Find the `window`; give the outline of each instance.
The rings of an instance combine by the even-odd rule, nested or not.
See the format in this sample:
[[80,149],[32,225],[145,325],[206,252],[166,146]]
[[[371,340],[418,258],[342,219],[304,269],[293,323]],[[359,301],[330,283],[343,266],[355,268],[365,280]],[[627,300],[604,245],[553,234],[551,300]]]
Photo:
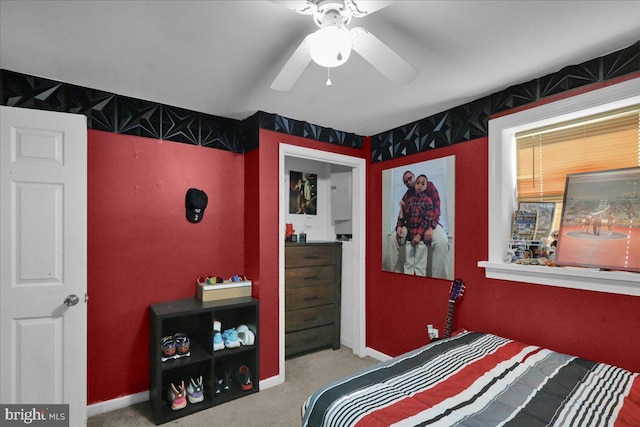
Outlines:
[[533,129],[546,127],[640,104],[640,77],[614,85],[495,119],[489,121],[489,163],[488,167],[489,179],[489,260],[480,261],[478,265],[485,268],[486,277],[523,282],[610,292],[640,296],[640,274],[620,271],[599,271],[585,268],[528,266],[509,264],[503,262],[508,246],[511,228],[511,217],[517,205],[517,150],[515,140],[516,135]]
[[579,173],[626,168],[640,166],[640,130],[639,125],[640,105],[631,106],[549,126],[520,132],[515,135],[517,170],[516,185],[518,202],[555,202],[556,207],[552,230],[557,230],[560,222],[565,184],[567,174]]

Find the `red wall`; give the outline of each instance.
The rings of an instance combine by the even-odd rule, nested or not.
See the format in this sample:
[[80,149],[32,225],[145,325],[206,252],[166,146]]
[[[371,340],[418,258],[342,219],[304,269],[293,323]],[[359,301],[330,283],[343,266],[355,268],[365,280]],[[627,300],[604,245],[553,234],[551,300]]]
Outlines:
[[454,327],[493,333],[529,343],[541,345],[555,350],[617,365],[640,373],[640,297],[629,296],[489,279],[484,278],[484,269],[477,266],[477,262],[488,258],[488,140],[483,138],[476,140],[399,159],[370,165],[367,196],[367,346],[389,355],[396,355],[424,344],[426,339],[426,325],[432,323],[443,332],[447,310],[450,281],[416,277],[382,271],[381,190],[382,170],[449,155],[456,155],[455,264],[455,277],[465,280],[466,290],[456,307]]
[[[244,273],[244,156],[221,150],[145,138],[88,130],[88,403],[92,403],[149,390],[149,305],[158,302],[194,296],[196,279],[204,275],[230,276]],[[202,222],[193,225],[185,219],[185,193],[189,187],[200,188],[207,193],[209,200]]]
[[[89,130],[88,135],[88,366],[88,400],[90,404],[148,390],[149,305],[157,302],[193,296],[196,278],[210,273],[224,277],[244,273],[254,281],[254,296],[261,300],[260,342],[261,380],[279,375],[278,244],[284,230],[278,230],[279,200],[279,143],[285,143],[364,158],[370,153],[368,137],[362,151],[264,130],[260,130],[260,148],[243,155],[210,148]],[[367,172],[367,250],[366,258],[367,346],[388,355],[396,355],[424,344],[428,322],[443,331],[450,283],[444,280],[414,277],[382,271],[381,182],[382,170],[449,155],[456,155],[456,194],[455,275],[466,282],[466,292],[458,304],[454,326],[488,332],[617,365],[640,373],[640,297],[626,296],[487,279],[476,262],[487,259],[488,139],[484,138],[386,162],[369,164]],[[186,222],[183,197],[189,187],[202,188],[209,196],[209,204],[200,225]]]

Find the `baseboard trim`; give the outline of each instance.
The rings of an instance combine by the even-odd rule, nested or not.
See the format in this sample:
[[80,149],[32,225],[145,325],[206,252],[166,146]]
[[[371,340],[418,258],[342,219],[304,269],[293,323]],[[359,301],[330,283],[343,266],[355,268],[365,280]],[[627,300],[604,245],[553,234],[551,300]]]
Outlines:
[[380,361],[386,361],[392,358],[392,357],[373,349],[366,346],[365,351],[365,355],[373,358]]
[[[150,400],[149,399],[149,390],[142,392],[120,397],[106,401],[96,403],[87,406],[87,417],[91,417],[115,410],[121,409],[130,406]],[[285,380],[279,375],[260,381],[260,390],[263,390],[282,384]]]
[[87,406],[87,416],[89,417],[134,405],[149,400],[149,390],[138,393],[129,395],[128,395],[105,401],[92,404]]
[[272,377],[262,380],[259,382],[260,388],[261,391],[272,387],[280,385],[284,383],[284,376],[282,375],[277,375]]

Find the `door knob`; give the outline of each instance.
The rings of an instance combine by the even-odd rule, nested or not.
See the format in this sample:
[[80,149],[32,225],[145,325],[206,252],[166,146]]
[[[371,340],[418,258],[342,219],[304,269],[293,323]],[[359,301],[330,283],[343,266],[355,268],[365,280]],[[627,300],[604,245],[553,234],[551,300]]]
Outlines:
[[72,306],[76,305],[79,301],[79,297],[77,295],[73,294],[68,296],[67,296],[64,301],[64,304],[67,306]]

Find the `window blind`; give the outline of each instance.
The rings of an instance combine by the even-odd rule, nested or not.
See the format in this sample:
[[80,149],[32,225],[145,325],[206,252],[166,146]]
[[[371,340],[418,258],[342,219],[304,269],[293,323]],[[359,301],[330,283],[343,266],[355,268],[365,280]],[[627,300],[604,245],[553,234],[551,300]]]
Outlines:
[[640,166],[640,104],[629,107],[554,125],[549,127],[534,129],[516,134],[517,168],[517,190],[519,202],[556,202],[556,216],[553,229],[557,230],[559,226],[566,179],[567,174],[590,172]]

